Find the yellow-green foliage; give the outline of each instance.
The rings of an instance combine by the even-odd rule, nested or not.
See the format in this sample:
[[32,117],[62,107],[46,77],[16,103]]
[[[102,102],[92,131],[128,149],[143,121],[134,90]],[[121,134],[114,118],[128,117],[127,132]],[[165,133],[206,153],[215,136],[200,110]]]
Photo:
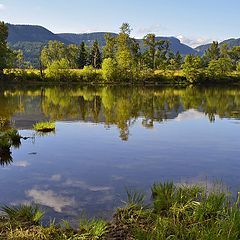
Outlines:
[[35,131],[42,132],[50,132],[55,130],[55,123],[51,122],[39,122],[35,124],[34,123],[33,127]]
[[65,81],[70,79],[71,77],[70,71],[69,68],[69,63],[66,59],[62,59],[60,60],[56,60],[52,62],[52,63],[48,65],[48,67],[45,72],[46,73],[46,77],[50,79],[59,81],[61,80],[65,80]]

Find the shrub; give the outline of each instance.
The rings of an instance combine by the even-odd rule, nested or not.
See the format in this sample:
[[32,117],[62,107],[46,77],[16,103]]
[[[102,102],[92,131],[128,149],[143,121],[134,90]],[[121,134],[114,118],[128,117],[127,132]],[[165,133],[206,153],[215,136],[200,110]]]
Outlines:
[[64,58],[60,60],[56,60],[51,63],[46,70],[46,77],[57,81],[61,81],[59,80],[65,81],[71,79],[71,73],[69,69],[69,62],[65,59]]
[[106,58],[108,59],[104,59],[102,66],[102,70],[103,78],[106,82],[110,82],[116,80],[117,80],[118,76],[118,66],[116,60],[115,60],[111,58]]

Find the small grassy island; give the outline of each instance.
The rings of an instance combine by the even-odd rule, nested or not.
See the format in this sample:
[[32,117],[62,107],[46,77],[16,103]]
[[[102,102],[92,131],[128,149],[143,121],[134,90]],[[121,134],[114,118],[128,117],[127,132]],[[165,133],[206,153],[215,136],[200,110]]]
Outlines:
[[1,234],[0,239],[29,240],[52,239],[71,240],[86,239],[90,240],[97,239],[115,240],[126,239],[151,240],[180,239],[184,240],[189,239],[196,239],[200,240],[213,239],[220,239],[224,240],[229,239],[236,240],[240,238],[240,220],[239,197],[234,202],[232,195],[223,190],[223,188],[215,187],[209,189],[198,184],[192,185],[175,185],[172,182],[156,183],[152,186],[152,202],[146,206],[145,201],[144,194],[132,191],[127,191],[127,201],[123,207],[117,209],[111,221],[97,220],[81,220],[78,229],[73,229],[67,221],[59,225],[51,224],[47,226],[41,226],[40,221],[45,213],[36,206],[19,206],[9,207],[5,206],[1,208],[2,211],[0,223],[0,230]]
[[51,132],[55,131],[55,123],[51,122],[39,122],[35,124],[34,123],[33,127],[35,131],[45,133]]

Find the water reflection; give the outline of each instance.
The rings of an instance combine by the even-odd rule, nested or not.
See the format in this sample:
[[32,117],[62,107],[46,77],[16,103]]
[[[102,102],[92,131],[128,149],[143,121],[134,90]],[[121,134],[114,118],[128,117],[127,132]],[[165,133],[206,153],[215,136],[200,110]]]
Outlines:
[[[12,157],[3,161],[5,167],[0,168],[1,193],[0,198],[0,203],[5,204],[35,202],[47,207],[49,215],[60,219],[68,217],[79,216],[84,211],[93,216],[101,212],[105,213],[120,205],[125,195],[125,187],[131,187],[143,190],[149,189],[150,185],[155,181],[172,180],[179,182],[183,179],[206,179],[206,177],[221,179],[228,185],[239,191],[240,181],[239,173],[240,169],[239,126],[240,109],[240,88],[186,88],[154,87],[131,87],[109,86],[95,87],[75,86],[19,87],[2,87],[0,91],[0,119],[5,119],[5,124],[1,126],[7,128],[12,124],[18,128],[22,136],[31,138],[24,140],[18,150],[11,147]],[[35,134],[31,126],[36,122],[45,120],[56,121],[56,133],[45,136]]]
[[100,87],[93,87],[89,86],[81,87],[77,86],[71,87],[39,87],[13,90],[3,88],[0,92],[0,101],[1,117],[7,118],[12,121],[20,128],[31,128],[34,122],[48,119],[52,121],[63,120],[68,121],[77,120],[90,121],[96,123],[103,122],[107,128],[114,124],[118,127],[120,138],[125,141],[129,138],[130,128],[138,117],[142,116],[142,126],[146,128],[153,128],[155,123],[178,117],[179,114],[185,111],[194,109],[207,115],[210,121],[214,123],[217,114],[220,118],[240,118],[240,89],[236,88],[232,89],[218,88],[195,88],[191,87],[182,89],[180,88],[164,88],[142,87],[119,87],[114,86]]

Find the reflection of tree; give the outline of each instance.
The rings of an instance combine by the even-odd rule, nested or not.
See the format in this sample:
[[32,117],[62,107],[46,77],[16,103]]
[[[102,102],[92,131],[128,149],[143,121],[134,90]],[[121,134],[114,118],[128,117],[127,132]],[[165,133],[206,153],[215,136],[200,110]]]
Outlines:
[[0,165],[2,166],[6,166],[11,164],[12,162],[12,158],[10,148],[6,149],[1,149],[0,147]]
[[56,120],[75,120],[79,119],[96,122],[104,122],[106,126],[116,125],[119,129],[121,138],[127,141],[129,133],[129,127],[137,117],[142,117],[142,125],[147,128],[154,128],[154,122],[159,122],[176,117],[181,112],[190,109],[195,109],[204,112],[208,117],[210,121],[215,121],[216,114],[221,118],[226,117],[240,118],[240,88],[231,89],[215,88],[199,88],[195,87],[181,88],[134,87],[114,86],[107,86],[101,87],[85,86],[63,87],[59,86],[57,87],[51,87],[20,90],[16,90],[0,91],[0,104],[1,111],[0,116],[9,119],[14,112],[25,111],[42,111],[46,117],[53,121]]

